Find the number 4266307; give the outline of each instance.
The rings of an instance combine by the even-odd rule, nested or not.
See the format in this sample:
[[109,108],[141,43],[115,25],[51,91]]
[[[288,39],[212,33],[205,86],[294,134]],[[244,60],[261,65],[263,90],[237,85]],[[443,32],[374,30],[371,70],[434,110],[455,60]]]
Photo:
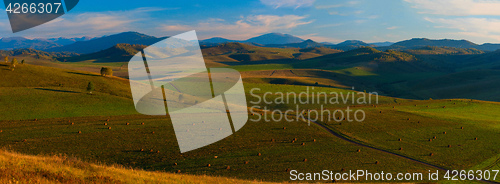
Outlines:
[[34,14],[36,13],[41,14],[58,14],[62,3],[29,3],[31,4],[25,3],[9,3],[7,6],[6,10],[8,13],[21,14],[29,14],[27,13]]

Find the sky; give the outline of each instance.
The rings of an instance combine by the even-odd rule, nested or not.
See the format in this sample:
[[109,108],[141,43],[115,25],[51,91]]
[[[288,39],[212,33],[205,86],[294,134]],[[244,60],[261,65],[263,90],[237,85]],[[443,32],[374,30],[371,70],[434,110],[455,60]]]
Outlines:
[[95,37],[114,34],[127,31],[134,31],[155,36],[171,36],[196,29],[199,39],[222,37],[230,39],[242,40],[268,33],[274,32],[291,34],[306,39],[311,39],[318,42],[326,42],[337,43],[347,40],[361,40],[369,43],[390,41],[394,42],[416,38],[445,39],[465,39],[479,44],[486,43],[500,43],[500,0],[247,0],[243,1],[227,0],[212,1],[202,0],[184,0],[180,1],[162,0],[130,1],[116,0],[81,0],[73,10],[62,16],[48,23],[22,32],[12,33],[8,19],[7,13],[0,13],[0,37],[14,37],[19,36],[31,38],[77,37],[88,36]]

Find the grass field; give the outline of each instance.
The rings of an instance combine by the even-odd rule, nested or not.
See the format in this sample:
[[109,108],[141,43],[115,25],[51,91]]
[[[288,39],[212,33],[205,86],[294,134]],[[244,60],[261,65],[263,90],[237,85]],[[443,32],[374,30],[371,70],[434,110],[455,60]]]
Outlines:
[[[257,105],[259,109],[283,110],[292,109],[318,109],[322,104],[325,109],[344,109],[348,106],[355,110],[360,109],[366,111],[366,122],[328,121],[320,122],[330,130],[339,133],[343,138],[336,136],[315,125],[300,120],[288,121],[281,120],[268,122],[264,120],[250,121],[239,131],[221,141],[196,150],[180,154],[172,124],[166,116],[152,116],[138,115],[134,108],[127,79],[112,77],[103,77],[94,73],[30,65],[20,65],[13,71],[8,70],[8,65],[0,64],[0,100],[0,148],[31,155],[44,155],[63,154],[93,163],[115,164],[145,170],[172,172],[179,170],[186,174],[217,176],[251,180],[255,179],[280,182],[289,180],[287,169],[294,169],[300,172],[320,172],[326,169],[338,172],[361,169],[376,172],[428,172],[430,166],[391,154],[396,153],[429,164],[451,169],[465,169],[478,168],[485,169],[498,168],[495,164],[499,157],[500,141],[496,140],[500,126],[500,103],[461,99],[451,100],[412,100],[383,96],[379,96],[378,103],[363,104],[349,100],[345,103],[334,104],[326,103],[277,103],[279,92],[299,94],[309,90],[309,95],[299,96],[297,100],[304,100],[312,97],[311,93],[325,92],[327,96],[320,96],[319,101],[332,98],[336,94],[356,94],[360,91],[372,92],[368,83],[372,79],[363,73],[348,73],[352,68],[339,71],[312,69],[289,69],[287,65],[232,66],[242,71],[249,106]],[[91,95],[84,90],[90,80],[97,86]],[[387,153],[348,142],[344,138],[383,150]],[[87,176],[77,176],[75,181],[87,181]],[[256,96],[274,103],[266,104],[262,99],[259,103]],[[262,115],[249,113],[251,120]],[[106,176],[101,177],[115,179],[122,175]],[[357,81],[354,77],[366,77],[365,81]],[[407,79],[411,78],[418,74],[407,74]],[[352,85],[358,90],[353,92]]]
[[151,172],[128,168],[118,165],[106,165],[83,162],[73,157],[59,156],[31,156],[5,151],[0,151],[0,169],[2,172],[0,179],[0,183],[37,183],[41,184],[56,183],[97,183],[95,184],[116,183],[138,184],[143,183],[167,183],[171,184],[192,183],[215,183],[267,183],[259,181],[248,181],[219,177],[197,176],[182,174],[175,174],[159,172]]

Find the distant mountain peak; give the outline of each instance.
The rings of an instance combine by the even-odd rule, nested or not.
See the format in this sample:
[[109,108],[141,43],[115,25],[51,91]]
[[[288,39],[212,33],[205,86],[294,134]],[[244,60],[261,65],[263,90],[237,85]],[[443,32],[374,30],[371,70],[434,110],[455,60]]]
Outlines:
[[304,41],[306,41],[302,39],[294,36],[293,35],[278,33],[270,33],[252,38],[249,39],[244,42],[248,42],[255,43],[266,45],[271,44],[282,44],[299,43]]

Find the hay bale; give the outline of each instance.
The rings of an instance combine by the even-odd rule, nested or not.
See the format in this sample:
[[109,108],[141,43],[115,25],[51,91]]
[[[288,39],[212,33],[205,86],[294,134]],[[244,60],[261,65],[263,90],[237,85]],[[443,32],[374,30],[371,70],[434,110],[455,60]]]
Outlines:
[[79,131],[77,132],[80,134],[83,132]]
[[448,144],[448,148],[451,148],[453,146],[449,145]]
[[447,134],[447,132],[443,132],[443,134]]
[[230,166],[228,166],[227,165],[226,170],[230,170]]
[[74,123],[71,123],[71,125],[74,125]]
[[461,127],[461,129],[464,129],[464,127]]
[[410,118],[406,119],[409,121],[410,121]]
[[382,113],[382,111],[378,112],[381,113]]
[[141,125],[144,125],[146,123],[141,123]]
[[259,153],[258,152],[258,156],[261,156],[263,154]]
[[435,154],[431,153],[430,152],[429,156],[433,156]]
[[271,142],[275,142],[275,139],[271,139]]
[[400,139],[399,137],[398,141],[402,141],[401,137]]
[[436,135],[435,137],[434,135],[433,139],[437,139]]
[[0,133],[4,131],[2,130],[0,130]]
[[313,142],[316,142],[316,139],[313,139]]
[[150,148],[150,152],[153,152],[155,150],[151,149]]
[[158,153],[160,153],[159,149],[157,152]]
[[25,139],[21,142],[27,142],[27,140]]
[[175,163],[174,162],[174,166],[177,166],[179,164]]
[[296,141],[299,139],[295,138],[292,140]]
[[105,120],[109,122],[109,119]]
[[108,129],[111,129],[111,127],[108,127]]
[[303,162],[307,162],[309,160],[305,159],[304,158]]
[[446,108],[446,106],[443,106],[443,108]]
[[306,144],[304,143],[300,144],[303,146]]
[[474,137],[474,140],[478,140],[477,136],[475,139]]
[[284,131],[286,128],[287,127],[283,127]]
[[379,164],[379,161],[376,161],[375,164]]
[[176,173],[181,173],[181,170],[177,170]]
[[126,123],[126,125],[129,125],[131,123]]
[[139,150],[142,152],[145,150],[143,149]]
[[249,161],[245,161],[244,164],[249,164]]
[[341,171],[342,172],[346,171],[345,168],[342,168]]
[[287,167],[286,172],[290,172],[290,169],[288,168]]
[[106,123],[104,123],[104,125],[109,125]]
[[219,156],[214,156],[215,159],[219,158],[217,157]]
[[399,150],[403,150],[402,146],[401,148],[400,146]]
[[150,133],[155,134],[154,130],[153,132]]
[[429,139],[429,142],[432,142],[432,139]]
[[361,152],[360,148],[359,150],[358,148],[357,152]]

